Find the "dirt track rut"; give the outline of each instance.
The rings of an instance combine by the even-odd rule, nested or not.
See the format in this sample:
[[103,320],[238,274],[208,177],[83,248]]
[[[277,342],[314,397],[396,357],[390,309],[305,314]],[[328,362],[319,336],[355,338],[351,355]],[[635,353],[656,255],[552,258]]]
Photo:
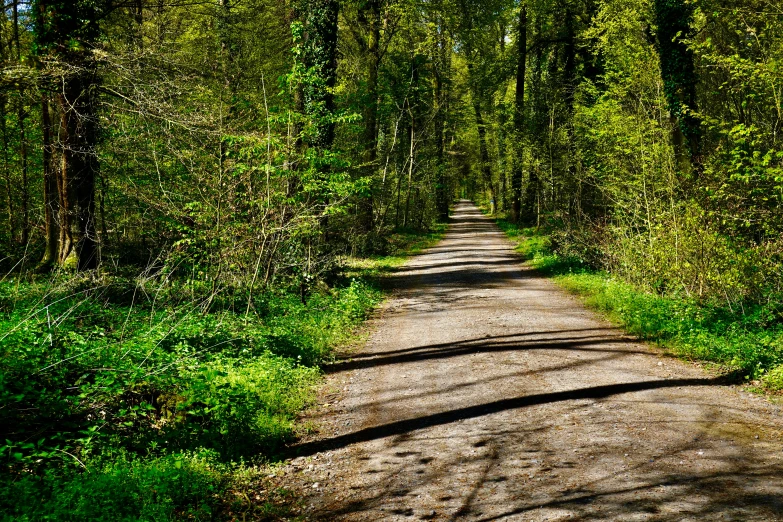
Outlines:
[[667,357],[617,330],[533,270],[523,266],[505,236],[469,202],[459,202],[445,240],[411,261],[391,279],[396,293],[373,322],[370,339],[362,350],[330,367],[329,385],[336,395],[312,417],[321,428],[319,438],[296,447],[300,455],[290,467],[305,498],[309,520],[381,521],[386,520],[488,521],[497,520],[677,520],[783,520],[783,425],[778,407],[735,386],[727,386],[700,368]]

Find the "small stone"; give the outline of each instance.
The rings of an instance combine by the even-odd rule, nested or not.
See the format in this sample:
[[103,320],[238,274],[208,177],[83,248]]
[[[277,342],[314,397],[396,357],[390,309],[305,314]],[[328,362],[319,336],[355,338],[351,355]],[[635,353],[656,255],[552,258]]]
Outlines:
[[314,488],[312,489],[318,489],[320,486],[320,484],[316,482],[317,483],[314,483],[312,487]]

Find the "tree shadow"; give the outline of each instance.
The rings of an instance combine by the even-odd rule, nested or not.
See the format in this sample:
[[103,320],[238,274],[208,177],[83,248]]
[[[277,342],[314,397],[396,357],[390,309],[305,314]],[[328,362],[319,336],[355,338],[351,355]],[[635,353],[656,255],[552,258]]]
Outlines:
[[325,451],[330,451],[350,445],[412,432],[436,426],[484,416],[504,411],[525,408],[538,405],[583,399],[602,399],[616,395],[657,389],[696,386],[712,386],[725,384],[735,378],[733,375],[708,378],[653,380],[596,386],[558,392],[535,394],[500,400],[402,420],[367,428],[330,438],[296,445],[289,448],[290,454],[286,457],[306,456]]
[[[649,351],[641,350],[621,349],[617,344],[629,341],[627,338],[603,335],[587,336],[576,336],[563,338],[526,340],[515,338],[523,335],[511,336],[507,339],[485,338],[445,345],[425,346],[390,354],[369,354],[365,357],[339,361],[325,367],[326,373],[331,373],[390,365],[450,358],[473,354],[538,350],[558,350],[582,352],[617,352],[628,355],[633,354],[649,355]],[[606,349],[601,347],[607,345]]]

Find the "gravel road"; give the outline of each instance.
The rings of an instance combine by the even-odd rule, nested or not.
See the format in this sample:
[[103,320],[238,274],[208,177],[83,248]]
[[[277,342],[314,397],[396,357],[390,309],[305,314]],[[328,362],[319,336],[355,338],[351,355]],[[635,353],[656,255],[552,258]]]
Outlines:
[[323,403],[311,416],[320,435],[291,449],[299,455],[287,468],[287,478],[302,495],[308,520],[345,521],[416,520],[459,521],[530,520],[702,521],[725,520],[783,520],[783,424],[778,407],[695,366],[673,359],[619,331],[538,273],[522,265],[503,233],[473,205],[463,200],[456,208],[451,226],[443,242],[414,258],[391,279],[395,293],[371,324],[370,337],[364,348],[331,366]]

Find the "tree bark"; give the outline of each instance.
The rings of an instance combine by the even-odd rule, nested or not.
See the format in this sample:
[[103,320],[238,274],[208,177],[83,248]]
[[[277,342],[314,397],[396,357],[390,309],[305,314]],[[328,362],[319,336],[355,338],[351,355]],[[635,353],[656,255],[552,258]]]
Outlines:
[[40,264],[40,270],[47,270],[58,261],[59,229],[57,217],[59,213],[58,184],[58,179],[53,160],[53,133],[51,108],[47,94],[43,95],[41,100],[42,114],[43,166],[43,178],[44,224],[45,246],[43,258]]
[[319,77],[319,81],[307,83],[304,87],[304,102],[305,112],[313,121],[315,130],[309,138],[309,145],[325,150],[333,146],[335,126],[333,115],[335,109],[334,92],[337,76],[337,53],[339,0],[300,0],[295,15],[303,23],[305,34],[303,40],[302,58],[306,69],[313,70]]
[[[21,203],[22,218],[20,244],[26,245],[29,240],[30,230],[29,207],[28,155],[26,125],[25,123],[26,115],[24,108],[24,102],[23,93],[20,89],[17,109],[17,113],[19,129],[20,147],[19,151],[21,164],[22,188]],[[21,63],[21,51],[19,31],[18,0],[14,0],[12,8],[13,22],[13,36],[17,63]]]
[[98,267],[98,248],[95,225],[95,180],[97,168],[97,158],[95,152],[96,131],[95,124],[95,106],[91,75],[83,73],[66,81],[62,92],[58,96],[60,119],[60,138],[62,143],[61,160],[58,185],[60,190],[60,235],[58,260],[61,265],[81,271]]
[[527,50],[527,4],[523,1],[520,6],[518,26],[515,103],[513,120],[514,130],[514,149],[513,168],[511,181],[512,203],[512,221],[518,223],[521,218],[522,201],[523,163],[525,132],[525,111],[524,98],[526,74]]
[[370,183],[367,194],[363,197],[360,203],[361,220],[363,229],[367,232],[372,232],[374,225],[374,198],[372,190],[372,182],[377,168],[378,128],[378,94],[377,90],[378,78],[378,70],[380,63],[381,0],[368,0],[364,10],[368,33],[366,48],[366,53],[368,57],[367,104],[364,111],[364,145],[363,162],[365,166],[365,175]]
[[446,84],[450,71],[449,55],[450,49],[441,20],[441,25],[439,33],[439,38],[436,44],[438,60],[434,68],[435,86],[434,92],[436,113],[435,118],[436,162],[436,206],[439,219],[445,222],[449,216],[449,189],[448,185],[445,147],[446,137],[446,126],[448,107],[448,96]]
[[[542,96],[543,92],[542,83],[544,57],[543,52],[543,45],[537,45],[533,59],[534,67],[531,80],[531,99],[532,111],[540,113],[537,118],[531,118],[532,140],[541,135],[542,128],[540,114],[544,106]],[[536,170],[532,168],[528,171],[527,182],[524,187],[521,200],[520,223],[537,223],[540,209],[540,181]],[[536,28],[536,37],[540,39],[543,31],[540,25]]]
[[35,0],[32,8],[35,18],[35,39],[37,53],[44,54],[68,66],[60,81],[61,88],[56,97],[59,119],[59,138],[57,147],[61,166],[57,172],[57,184],[59,199],[59,229],[57,262],[64,267],[80,271],[96,268],[99,262],[99,245],[95,227],[95,180],[98,169],[97,150],[98,131],[97,122],[97,87],[98,81],[96,64],[91,55],[91,50],[100,35],[97,23],[102,7],[93,0]]
[[[9,156],[9,138],[6,118],[7,116],[7,106],[8,98],[4,93],[0,93],[0,139],[2,139],[2,154],[3,170],[6,193],[6,206],[9,240],[12,241],[15,235],[15,228],[13,192],[13,183],[11,175]],[[5,47],[5,38],[2,31],[6,25],[6,14],[4,10],[0,16],[0,57],[0,61],[6,61],[8,52]]]

